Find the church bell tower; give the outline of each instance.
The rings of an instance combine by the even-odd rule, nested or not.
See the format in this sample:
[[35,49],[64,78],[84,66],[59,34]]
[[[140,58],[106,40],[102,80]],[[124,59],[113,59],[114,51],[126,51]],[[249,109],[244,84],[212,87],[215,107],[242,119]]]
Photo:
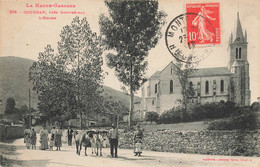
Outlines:
[[231,77],[230,99],[236,103],[241,106],[250,106],[251,96],[250,87],[249,68],[249,64],[247,58],[247,52],[248,44],[247,39],[247,35],[246,30],[244,34],[243,33],[242,28],[239,16],[239,13],[237,13],[237,20],[236,31],[234,41],[233,38],[233,34],[231,33],[229,46],[230,52],[230,57],[229,61],[228,68],[232,74]]

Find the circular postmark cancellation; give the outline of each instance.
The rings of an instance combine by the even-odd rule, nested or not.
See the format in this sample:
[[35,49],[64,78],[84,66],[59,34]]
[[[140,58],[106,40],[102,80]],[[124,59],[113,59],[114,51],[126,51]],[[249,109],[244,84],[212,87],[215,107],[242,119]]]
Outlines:
[[179,61],[187,63],[188,62],[192,63],[196,63],[206,58],[212,51],[211,45],[213,47],[216,43],[216,37],[215,28],[207,18],[195,13],[186,13],[178,16],[173,19],[168,26],[165,33],[165,39],[166,45],[168,50],[175,59]]

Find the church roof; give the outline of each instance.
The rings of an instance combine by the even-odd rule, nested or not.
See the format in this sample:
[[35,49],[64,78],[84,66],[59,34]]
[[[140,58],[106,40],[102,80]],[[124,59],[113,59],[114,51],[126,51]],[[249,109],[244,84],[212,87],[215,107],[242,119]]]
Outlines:
[[[192,77],[200,77],[213,76],[230,75],[231,73],[228,69],[227,67],[215,67],[211,68],[201,68],[194,70],[194,72],[189,76]],[[159,79],[160,77],[160,72],[162,71],[157,71],[149,78],[152,79]]]
[[239,63],[236,61],[234,61],[233,65],[230,67],[235,67],[239,66]]
[[156,71],[150,78],[151,78],[155,79],[160,77],[160,71]]
[[223,67],[216,67],[212,68],[201,68],[194,71],[190,76],[191,77],[198,77],[213,76],[225,75],[229,75],[231,74],[229,70],[227,69],[229,68]]
[[241,24],[239,17],[239,11],[237,14],[237,21],[236,32],[236,36],[234,41],[235,43],[239,43],[244,42],[244,38]]

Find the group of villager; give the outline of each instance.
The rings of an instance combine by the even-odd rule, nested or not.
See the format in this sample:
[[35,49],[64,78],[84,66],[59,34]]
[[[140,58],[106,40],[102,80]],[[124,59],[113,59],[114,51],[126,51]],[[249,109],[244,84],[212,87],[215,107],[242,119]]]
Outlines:
[[[97,155],[100,150],[101,157],[102,155],[103,140],[105,140],[104,133],[109,141],[110,145],[110,154],[112,158],[118,158],[118,146],[119,134],[118,129],[113,123],[111,128],[108,132],[91,130],[87,131],[83,131],[79,132],[78,130],[73,131],[70,126],[67,131],[68,142],[68,146],[72,146],[72,141],[73,135],[75,140],[77,152],[80,156],[80,151],[82,146],[85,147],[85,155],[87,155],[86,152],[87,147],[92,147],[92,154],[93,152],[93,148]],[[56,150],[61,150],[62,145],[62,141],[63,131],[61,126],[57,127],[53,127],[50,132],[50,135],[44,124],[39,134],[40,138],[39,140],[40,144],[39,150],[53,150],[53,147],[56,147]],[[24,143],[26,143],[26,148],[28,149],[33,148],[31,149],[36,149],[36,143],[37,139],[36,132],[33,128],[29,128],[28,125],[24,131]],[[143,133],[139,125],[138,125],[133,137],[134,149],[135,156],[141,156],[142,150],[143,137]]]
[[[61,150],[62,144],[62,139],[61,139],[63,134],[61,133],[63,132],[61,127],[58,127],[57,130],[54,126],[52,130],[51,131],[50,136],[49,138],[49,133],[44,124],[41,129],[39,134],[40,138],[39,140],[40,144],[40,147],[38,147],[42,150],[53,150],[54,145],[56,148],[56,150]],[[37,139],[36,132],[34,129],[35,128],[29,128],[29,126],[28,125],[24,131],[24,143],[26,143],[27,150],[28,149],[33,148],[31,149],[36,149],[36,143]]]

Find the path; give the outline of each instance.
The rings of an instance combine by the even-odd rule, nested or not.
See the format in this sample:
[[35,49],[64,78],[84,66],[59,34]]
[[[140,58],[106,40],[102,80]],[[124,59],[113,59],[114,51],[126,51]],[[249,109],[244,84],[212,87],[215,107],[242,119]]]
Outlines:
[[256,157],[215,156],[209,155],[187,154],[144,151],[143,156],[139,157],[135,157],[132,150],[120,149],[119,152],[119,158],[109,158],[109,148],[103,148],[103,157],[91,155],[91,151],[88,147],[88,157],[84,156],[84,150],[82,150],[80,156],[76,155],[75,147],[69,147],[64,144],[61,151],[43,151],[38,149],[36,150],[28,150],[26,149],[22,139],[18,139],[11,144],[0,143],[1,153],[9,160],[4,164],[7,166],[33,166],[42,167],[40,166],[55,167],[67,166],[84,167],[82,166],[91,167],[93,166],[98,167],[105,167],[109,166],[118,167],[232,167],[260,167],[260,159]]

